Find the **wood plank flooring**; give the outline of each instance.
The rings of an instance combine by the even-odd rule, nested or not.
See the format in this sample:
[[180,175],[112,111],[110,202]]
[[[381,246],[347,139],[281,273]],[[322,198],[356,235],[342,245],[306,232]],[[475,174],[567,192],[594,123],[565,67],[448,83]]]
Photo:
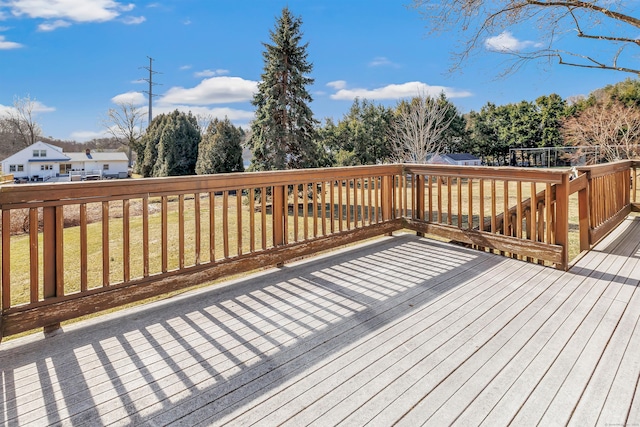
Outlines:
[[52,338],[28,337],[0,343],[0,425],[119,425],[123,426],[198,425],[320,426],[341,425],[473,425],[640,425],[640,393],[636,393],[640,376],[640,217],[631,217],[566,272],[409,235],[394,236],[156,303],[66,327],[65,332]]

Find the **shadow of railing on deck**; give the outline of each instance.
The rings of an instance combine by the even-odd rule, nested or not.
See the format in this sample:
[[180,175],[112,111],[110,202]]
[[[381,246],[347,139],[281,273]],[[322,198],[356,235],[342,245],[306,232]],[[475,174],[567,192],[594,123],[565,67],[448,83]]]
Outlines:
[[[412,311],[424,310],[442,294],[457,288],[467,280],[486,273],[506,259],[475,251],[407,237],[395,237],[341,254],[333,254],[300,266],[287,267],[240,281],[230,286],[203,291],[145,309],[140,309],[44,340],[0,351],[0,369],[2,381],[0,405],[0,423],[54,423],[123,422],[134,426],[145,420],[160,426],[197,410],[208,423],[219,420],[249,401],[262,399],[273,389],[295,378],[303,370],[328,360],[338,351],[374,332],[380,333],[396,320]],[[38,378],[29,392],[21,373],[31,369]]]

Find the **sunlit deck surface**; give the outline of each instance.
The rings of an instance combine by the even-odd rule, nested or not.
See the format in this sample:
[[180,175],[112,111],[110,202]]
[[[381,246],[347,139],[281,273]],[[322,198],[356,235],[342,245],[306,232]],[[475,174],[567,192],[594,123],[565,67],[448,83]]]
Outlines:
[[537,424],[616,425],[640,423],[640,393],[636,393],[640,371],[640,217],[631,217],[567,272],[408,235],[395,236],[270,271],[220,286],[71,326],[55,337],[18,339],[0,344],[0,425],[222,425],[393,425],[533,425]]

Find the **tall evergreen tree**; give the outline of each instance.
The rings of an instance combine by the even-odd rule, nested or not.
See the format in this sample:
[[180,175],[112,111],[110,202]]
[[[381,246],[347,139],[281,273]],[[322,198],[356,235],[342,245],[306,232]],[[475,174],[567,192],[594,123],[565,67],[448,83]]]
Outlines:
[[253,154],[251,170],[273,170],[312,167],[317,166],[318,150],[315,140],[315,121],[308,104],[312,99],[305,86],[312,84],[314,80],[308,76],[312,69],[312,64],[307,61],[307,43],[300,45],[302,36],[300,29],[302,22],[300,18],[293,16],[286,6],[277,20],[275,28],[270,34],[272,44],[263,43],[266,49],[264,53],[264,71],[252,104],[257,107],[256,117],[251,126],[252,133],[248,145]]
[[136,171],[145,177],[149,177],[153,175],[153,168],[157,159],[157,148],[167,117],[166,115],[162,114],[153,118],[146,132],[141,139],[136,147],[137,156]]
[[140,169],[143,176],[147,177],[152,176],[156,177],[165,176],[194,175],[198,152],[198,147],[201,137],[196,118],[190,113],[186,114],[175,109],[173,113],[159,115],[153,119],[152,124],[142,140],[145,146],[143,160]]
[[243,172],[244,168],[242,156],[242,141],[244,137],[244,133],[242,129],[234,126],[227,117],[223,120],[214,119],[209,125],[204,135],[199,147],[198,158],[196,165],[196,174],[206,174],[236,172]]
[[538,97],[535,102],[539,110],[541,133],[542,131],[541,140],[538,146],[547,147],[556,147],[564,145],[564,140],[561,131],[561,125],[563,120],[568,116],[567,103],[558,94],[550,94],[552,95]]

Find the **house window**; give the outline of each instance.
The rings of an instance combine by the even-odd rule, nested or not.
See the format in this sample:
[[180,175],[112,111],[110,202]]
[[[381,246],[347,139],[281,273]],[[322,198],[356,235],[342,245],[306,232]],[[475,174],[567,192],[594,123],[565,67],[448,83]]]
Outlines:
[[109,164],[104,164],[103,166],[103,170],[109,170]]
[[48,164],[44,164],[40,166],[40,170],[45,171],[49,170],[53,170],[53,165]]
[[10,165],[9,168],[10,172],[23,172],[24,170],[24,165]]
[[46,157],[46,154],[47,156],[46,150],[33,150],[33,157]]

